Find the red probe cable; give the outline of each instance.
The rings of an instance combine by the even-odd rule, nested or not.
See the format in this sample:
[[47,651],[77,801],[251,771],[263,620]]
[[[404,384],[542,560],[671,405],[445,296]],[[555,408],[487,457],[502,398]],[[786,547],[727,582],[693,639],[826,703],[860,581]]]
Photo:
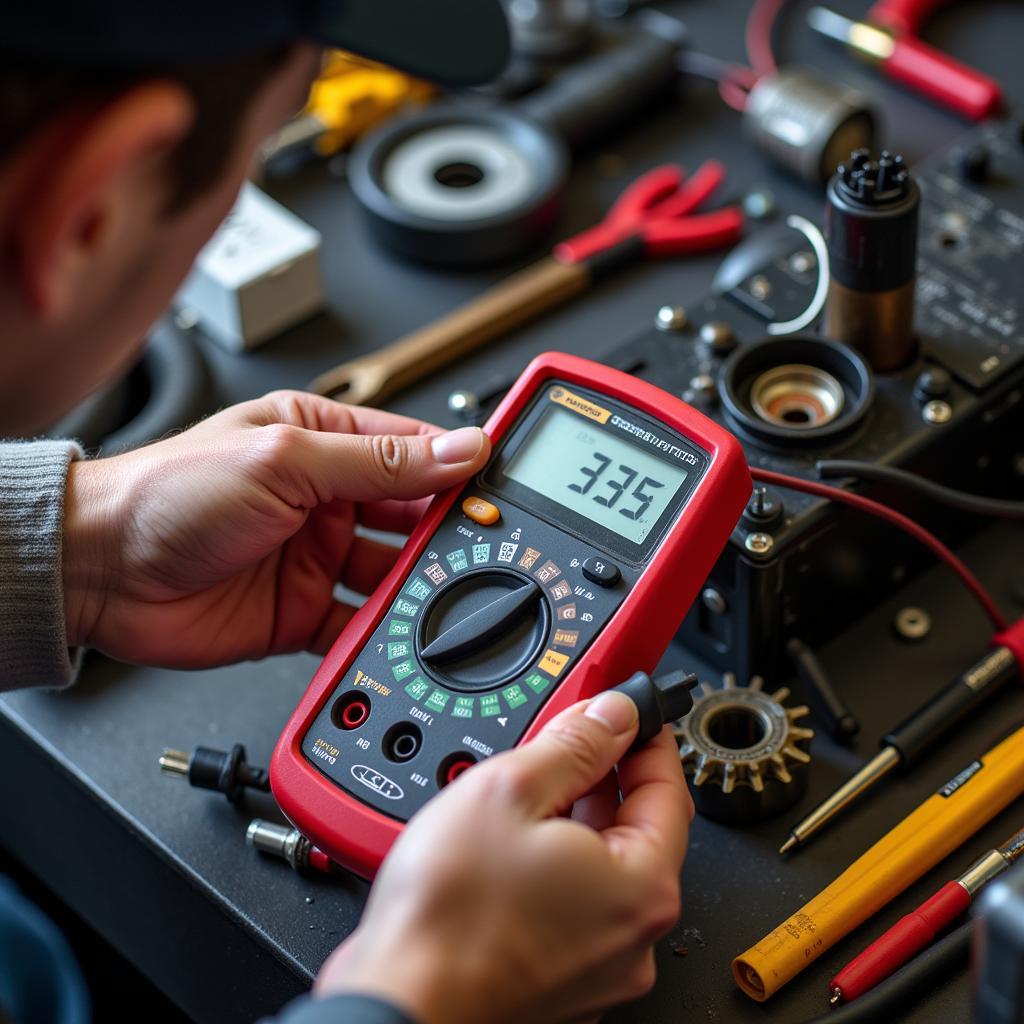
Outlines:
[[932,533],[905,515],[874,500],[839,488],[760,468],[750,467],[751,476],[757,481],[799,491],[845,504],[887,521],[913,537],[930,550],[956,574],[973,595],[995,627],[998,632],[1006,631],[1007,624],[991,595],[966,565],[941,541]]
[[750,66],[731,65],[719,83],[719,92],[724,102],[735,110],[742,112],[746,107],[747,95],[759,78],[777,71],[772,42],[772,36],[776,20],[787,0],[755,0],[747,19],[745,33],[745,46]]
[[845,966],[829,983],[830,1001],[834,1005],[855,1000],[884,980],[932,943],[938,934],[967,912],[977,891],[1008,868],[1024,854],[1024,828],[999,847],[985,854],[957,879],[950,881],[924,903],[898,922]]

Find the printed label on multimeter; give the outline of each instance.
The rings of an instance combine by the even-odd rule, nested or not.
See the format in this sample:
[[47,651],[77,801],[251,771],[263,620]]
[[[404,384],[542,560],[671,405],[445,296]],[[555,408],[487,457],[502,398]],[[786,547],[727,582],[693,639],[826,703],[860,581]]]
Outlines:
[[[514,746],[551,693],[626,597],[668,523],[676,518],[708,459],[707,452],[626,407],[560,384],[544,388],[497,450],[487,470],[463,490],[337,690],[304,739],[303,748],[312,763],[336,783],[383,812],[404,820],[449,781],[441,766],[453,750],[494,751]],[[335,709],[373,680],[372,705],[365,721],[348,730]],[[468,520],[462,507],[475,499],[499,508],[501,517],[487,527]],[[330,761],[322,756],[325,741],[342,751]]]

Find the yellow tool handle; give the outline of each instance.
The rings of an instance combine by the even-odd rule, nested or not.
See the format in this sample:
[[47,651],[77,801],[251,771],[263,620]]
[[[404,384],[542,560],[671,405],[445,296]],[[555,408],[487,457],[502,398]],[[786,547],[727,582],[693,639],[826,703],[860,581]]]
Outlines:
[[1024,728],[1020,728],[976,761],[908,816],[801,909],[732,962],[734,978],[741,989],[754,1000],[766,1000],[825,951],[884,906],[954,850],[1024,792]]
[[581,292],[590,284],[590,272],[585,264],[567,263],[548,257],[516,274],[439,320],[384,348],[331,369],[315,379],[308,390],[353,404],[378,403],[459,357],[465,355]]

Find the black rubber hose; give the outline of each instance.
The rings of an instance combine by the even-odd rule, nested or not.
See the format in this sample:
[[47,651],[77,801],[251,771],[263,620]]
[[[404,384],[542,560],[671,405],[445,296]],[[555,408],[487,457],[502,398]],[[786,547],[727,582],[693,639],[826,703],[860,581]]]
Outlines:
[[852,460],[820,460],[816,465],[819,476],[824,479],[846,477],[887,483],[913,491],[931,500],[962,511],[993,517],[1017,520],[1024,519],[1024,502],[1009,501],[970,494],[952,489],[906,471],[886,466]]

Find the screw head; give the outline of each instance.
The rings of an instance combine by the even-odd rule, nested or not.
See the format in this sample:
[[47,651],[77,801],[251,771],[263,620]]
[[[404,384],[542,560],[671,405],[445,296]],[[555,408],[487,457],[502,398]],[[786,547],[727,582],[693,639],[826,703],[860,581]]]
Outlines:
[[926,403],[922,409],[922,417],[927,423],[938,425],[948,423],[952,417],[952,408],[947,402],[939,400],[934,400]]
[[754,276],[749,283],[749,289],[752,296],[756,299],[762,301],[768,298],[772,290],[772,284],[766,276],[760,274]]
[[728,609],[728,603],[722,594],[715,587],[708,587],[703,590],[701,597],[702,602],[707,609],[714,615],[722,615],[726,613]]
[[731,325],[724,321],[709,321],[702,325],[699,332],[700,341],[706,353],[711,356],[723,357],[731,353],[736,347],[738,343],[735,333]]
[[926,638],[931,630],[931,616],[921,607],[907,606],[898,612],[894,621],[894,627],[898,635],[906,640],[917,641]]
[[804,251],[799,251],[791,256],[789,262],[790,269],[795,273],[800,274],[808,273],[817,268],[817,260],[815,256],[812,252]]
[[770,554],[774,547],[774,538],[769,534],[761,532],[754,532],[746,535],[744,543],[746,550],[753,554],[764,557]]
[[756,190],[744,195],[742,202],[743,211],[748,218],[755,220],[764,220],[769,218],[774,214],[776,207],[776,202],[772,193],[766,190]]
[[664,305],[657,312],[655,322],[657,329],[667,332],[679,332],[686,329],[688,322],[688,317],[684,308],[676,305]]

